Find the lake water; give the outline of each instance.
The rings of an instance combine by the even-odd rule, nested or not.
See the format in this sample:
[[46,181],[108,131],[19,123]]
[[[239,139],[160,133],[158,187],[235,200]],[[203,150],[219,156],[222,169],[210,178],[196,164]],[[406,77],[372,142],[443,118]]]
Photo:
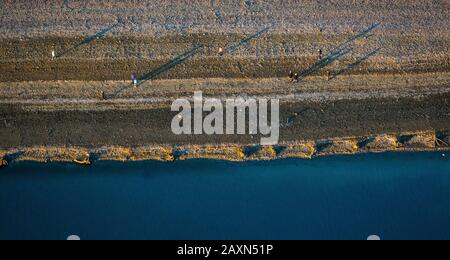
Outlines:
[[0,170],[0,239],[65,239],[70,235],[76,235],[84,239],[312,239],[365,239],[370,235],[377,235],[384,239],[450,239],[450,152],[443,158],[442,153],[395,153],[324,157],[312,160],[282,160],[270,162],[235,163],[203,160],[171,163],[147,162],[128,163],[98,162],[89,167],[66,164],[15,163],[6,168]]

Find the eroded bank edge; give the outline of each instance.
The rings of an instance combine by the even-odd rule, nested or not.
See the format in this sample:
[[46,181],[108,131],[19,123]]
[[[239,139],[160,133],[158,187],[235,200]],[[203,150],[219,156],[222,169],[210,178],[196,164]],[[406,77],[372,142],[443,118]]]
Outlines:
[[371,136],[336,138],[290,142],[282,143],[278,145],[269,146],[229,144],[187,145],[178,146],[166,145],[158,145],[138,147],[132,147],[114,146],[91,149],[79,147],[26,147],[4,150],[0,150],[0,166],[4,167],[13,162],[31,161],[44,163],[53,162],[67,162],[84,165],[89,165],[98,161],[119,161],[123,162],[136,161],[156,161],[171,162],[179,160],[204,159],[211,159],[238,162],[263,160],[264,161],[289,158],[311,159],[319,156],[396,151],[400,152],[413,151],[445,151],[450,150],[450,130],[448,131],[433,131],[407,132],[399,134],[386,134]]

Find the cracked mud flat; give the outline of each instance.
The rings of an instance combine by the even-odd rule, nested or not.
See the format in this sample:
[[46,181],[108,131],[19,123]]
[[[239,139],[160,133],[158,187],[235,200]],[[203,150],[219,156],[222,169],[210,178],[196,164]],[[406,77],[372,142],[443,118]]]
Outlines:
[[[260,136],[174,136],[169,128],[173,115],[169,108],[172,101],[180,97],[192,97],[194,90],[202,90],[205,96],[221,98],[236,96],[281,98],[281,123],[293,120],[292,125],[281,127],[281,144],[312,143],[315,148],[323,147],[320,143],[329,139],[343,149],[325,149],[317,154],[347,153],[352,146],[347,140],[393,135],[395,140],[406,133],[414,133],[416,140],[422,132],[433,133],[441,142],[426,137],[421,147],[408,146],[403,149],[445,149],[448,145],[448,131],[450,127],[450,34],[449,1],[251,1],[82,1],[0,1],[0,150],[9,155],[15,150],[48,147],[55,158],[59,147],[94,150],[103,147],[121,147],[125,149],[143,149],[156,146],[171,150],[177,146],[197,147],[231,147],[238,145],[241,150],[259,142]],[[352,48],[348,53],[310,73],[298,83],[290,83],[286,77],[289,70],[303,72],[318,62],[318,48],[326,55],[377,21],[380,26],[346,45]],[[130,86],[128,79],[133,71],[140,77],[153,76],[136,89]],[[109,31],[99,39],[90,37],[117,23],[122,18],[127,22]],[[199,50],[180,63],[176,57],[200,45]],[[350,70],[345,68],[374,50],[378,51]],[[200,158],[212,158],[206,148],[197,154]],[[232,147],[230,153],[222,153],[222,160],[236,155]],[[125,153],[116,157],[124,159],[140,156]],[[222,56],[216,54],[219,46],[229,50]],[[397,150],[397,146],[386,145],[378,150]],[[296,153],[296,148],[290,147],[283,156]],[[165,158],[166,152],[144,158]],[[265,28],[269,30],[253,38],[248,38]],[[59,56],[55,59],[50,58],[52,49]],[[36,151],[45,158],[53,157],[41,151]],[[165,63],[170,69],[160,69]],[[372,151],[366,147],[357,151]],[[328,80],[329,75],[337,76]]]

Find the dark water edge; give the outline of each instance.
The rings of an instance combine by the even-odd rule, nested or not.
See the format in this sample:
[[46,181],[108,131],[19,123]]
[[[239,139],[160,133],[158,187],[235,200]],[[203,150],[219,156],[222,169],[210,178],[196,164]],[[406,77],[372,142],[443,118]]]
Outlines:
[[265,162],[234,163],[221,161],[199,160],[171,163],[149,162],[120,163],[116,162],[98,162],[90,167],[59,163],[43,164],[27,162],[14,163],[0,171],[0,239],[64,239],[73,233],[84,239],[325,239],[365,239],[370,235],[378,235],[383,239],[450,239],[450,152],[434,152],[429,153],[399,153],[365,154],[353,156],[335,156],[306,160],[294,159]]

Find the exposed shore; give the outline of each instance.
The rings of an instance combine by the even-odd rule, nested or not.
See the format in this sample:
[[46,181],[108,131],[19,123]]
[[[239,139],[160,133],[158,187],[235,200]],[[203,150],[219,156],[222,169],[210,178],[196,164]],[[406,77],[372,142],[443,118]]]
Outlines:
[[44,162],[70,162],[88,165],[98,160],[119,161],[136,161],[151,160],[171,162],[178,160],[203,159],[211,159],[231,161],[273,160],[277,159],[294,158],[310,159],[319,156],[343,154],[354,154],[372,152],[381,152],[394,151],[398,152],[415,151],[450,151],[450,132],[417,132],[415,133],[406,133],[399,135],[390,134],[364,137],[351,137],[312,141],[282,143],[274,146],[246,145],[226,144],[216,145],[212,144],[206,145],[185,145],[175,146],[165,145],[129,148],[116,146],[91,149],[77,147],[44,147],[20,148],[0,151],[0,157],[2,161],[2,166],[6,166],[11,162],[29,161]]
[[[447,1],[359,1],[279,1],[146,1],[53,1],[25,1],[3,2],[0,11],[0,144],[0,166],[17,160],[86,162],[98,160],[163,160],[205,158],[238,161],[295,157],[308,158],[322,155],[388,151],[446,150],[449,146],[450,116],[450,34],[449,5]],[[242,135],[174,135],[169,127],[175,113],[170,111],[170,104],[179,97],[192,97],[194,91],[203,91],[204,96],[222,99],[233,97],[280,98],[280,146],[257,147],[260,136]],[[305,75],[296,83],[292,83],[287,77],[289,70]],[[133,72],[142,80],[137,88],[132,87],[128,79]],[[222,46],[226,50],[223,56],[216,53]]]

